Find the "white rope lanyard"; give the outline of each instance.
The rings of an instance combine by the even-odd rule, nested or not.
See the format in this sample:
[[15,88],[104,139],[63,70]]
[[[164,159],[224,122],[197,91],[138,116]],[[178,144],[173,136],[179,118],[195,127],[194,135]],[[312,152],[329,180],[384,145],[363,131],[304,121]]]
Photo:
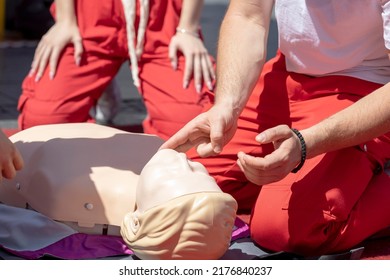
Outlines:
[[138,87],[140,85],[139,78],[138,61],[141,56],[143,52],[143,48],[145,35],[149,14],[149,0],[138,0],[140,4],[140,20],[137,34],[137,38],[135,38],[135,27],[136,5],[136,0],[121,0],[123,6],[125,17],[126,23],[127,41],[131,66],[131,71],[134,85]]

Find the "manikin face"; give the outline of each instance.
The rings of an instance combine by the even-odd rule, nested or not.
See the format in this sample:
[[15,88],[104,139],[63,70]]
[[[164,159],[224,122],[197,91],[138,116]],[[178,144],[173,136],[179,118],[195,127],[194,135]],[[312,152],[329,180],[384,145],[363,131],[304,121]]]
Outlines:
[[157,152],[145,166],[141,172],[137,188],[136,195],[137,211],[143,212],[151,208],[160,204],[165,203],[171,199],[184,195],[192,193],[205,192],[221,192],[221,190],[202,164],[189,160],[184,153],[179,153],[174,150],[168,149],[164,149]]

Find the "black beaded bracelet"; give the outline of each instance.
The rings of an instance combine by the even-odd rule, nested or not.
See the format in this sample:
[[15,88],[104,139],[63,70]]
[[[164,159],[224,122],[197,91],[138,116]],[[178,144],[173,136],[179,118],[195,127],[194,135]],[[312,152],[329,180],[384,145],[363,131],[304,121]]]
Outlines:
[[299,164],[290,172],[294,173],[297,173],[302,167],[303,166],[306,159],[306,144],[304,139],[300,132],[296,129],[295,128],[291,128],[292,132],[297,135],[298,138],[300,142],[301,146],[301,160]]

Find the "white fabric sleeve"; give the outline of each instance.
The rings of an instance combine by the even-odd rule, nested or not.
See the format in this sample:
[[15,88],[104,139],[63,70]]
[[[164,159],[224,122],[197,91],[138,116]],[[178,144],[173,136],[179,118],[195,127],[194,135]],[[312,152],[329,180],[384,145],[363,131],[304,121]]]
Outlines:
[[390,0],[381,0],[382,10],[383,8],[382,16],[383,22],[384,36],[385,46],[390,52]]

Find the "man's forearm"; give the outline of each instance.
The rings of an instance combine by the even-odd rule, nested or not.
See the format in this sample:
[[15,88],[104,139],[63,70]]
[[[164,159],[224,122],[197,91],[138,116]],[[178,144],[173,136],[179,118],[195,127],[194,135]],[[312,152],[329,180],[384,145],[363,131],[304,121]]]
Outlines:
[[222,104],[232,109],[235,114],[240,114],[248,99],[257,81],[266,58],[266,47],[273,2],[268,0],[254,1],[250,1],[232,0],[221,26],[220,37],[218,42],[217,69],[216,104]]
[[360,144],[386,133],[390,131],[390,82],[352,105],[317,124],[307,129],[302,130],[301,132],[305,139],[307,146],[307,156],[310,158],[323,153]]

